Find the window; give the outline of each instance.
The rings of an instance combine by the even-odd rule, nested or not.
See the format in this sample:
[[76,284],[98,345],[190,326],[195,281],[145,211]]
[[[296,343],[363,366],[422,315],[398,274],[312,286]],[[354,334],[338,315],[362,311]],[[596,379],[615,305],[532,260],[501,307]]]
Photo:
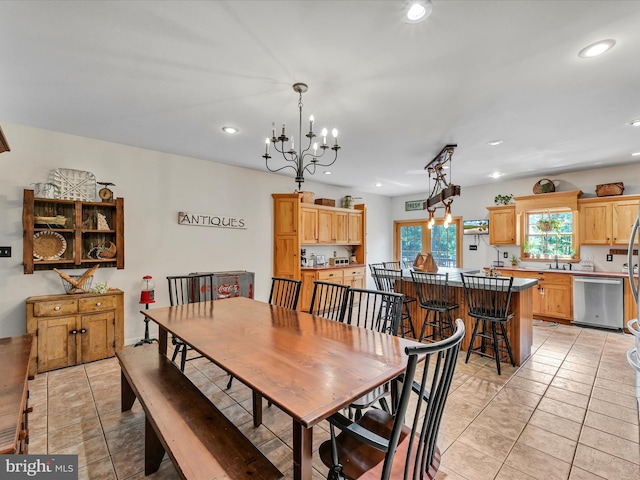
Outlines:
[[461,250],[462,242],[462,234],[461,217],[455,217],[448,228],[444,228],[442,219],[437,219],[431,230],[427,226],[427,219],[419,221],[394,221],[394,257],[404,265],[411,265],[419,253],[431,252],[437,265],[444,267],[460,267],[462,262]]
[[564,258],[573,258],[576,253],[576,238],[574,230],[574,215],[572,211],[560,210],[549,210],[536,212],[528,211],[525,216],[525,241],[523,245],[523,253],[527,253],[533,258],[552,258],[556,256]]

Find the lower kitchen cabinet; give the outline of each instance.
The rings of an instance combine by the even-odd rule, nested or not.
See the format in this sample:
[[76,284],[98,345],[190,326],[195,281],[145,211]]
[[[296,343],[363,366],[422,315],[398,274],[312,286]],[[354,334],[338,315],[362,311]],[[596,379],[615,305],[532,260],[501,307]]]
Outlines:
[[31,373],[47,371],[115,356],[115,351],[123,348],[124,334],[123,291],[111,290],[103,294],[93,294],[55,295],[30,297],[26,300],[27,314],[27,332],[35,334],[36,348],[36,357],[32,358]]
[[364,288],[366,280],[366,266],[346,266],[348,267],[334,268],[302,269],[302,285],[299,306],[299,310],[304,311],[310,311],[312,295],[315,281],[322,281],[340,284],[347,285],[353,288]]

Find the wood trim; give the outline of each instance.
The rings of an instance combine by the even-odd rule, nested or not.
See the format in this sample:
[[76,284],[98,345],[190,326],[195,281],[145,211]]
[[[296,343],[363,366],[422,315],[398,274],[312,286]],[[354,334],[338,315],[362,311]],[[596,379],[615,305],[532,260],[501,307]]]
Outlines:
[[0,153],[10,151],[10,148],[5,136],[3,132],[1,126],[0,129]]
[[525,211],[540,211],[552,208],[558,209],[565,208],[574,211],[578,210],[578,200],[581,196],[583,192],[580,190],[570,190],[572,191],[556,192],[515,197],[516,205],[516,213],[519,214]]

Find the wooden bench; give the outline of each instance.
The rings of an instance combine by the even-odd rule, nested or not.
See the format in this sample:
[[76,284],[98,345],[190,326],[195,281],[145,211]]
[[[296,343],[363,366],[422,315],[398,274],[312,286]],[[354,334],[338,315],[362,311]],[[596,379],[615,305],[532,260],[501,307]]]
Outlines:
[[165,452],[169,455],[181,478],[190,480],[239,479],[268,480],[279,479],[284,476],[217,407],[164,355],[159,354],[157,345],[145,345],[134,348],[129,348],[116,352],[121,368],[121,391],[122,411],[130,410],[136,398],[140,401],[145,413],[145,475],[157,472]]

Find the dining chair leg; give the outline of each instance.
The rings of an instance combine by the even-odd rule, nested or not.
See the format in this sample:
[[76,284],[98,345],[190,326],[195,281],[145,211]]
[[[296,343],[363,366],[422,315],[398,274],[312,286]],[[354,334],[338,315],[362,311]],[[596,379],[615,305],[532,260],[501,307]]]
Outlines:
[[498,336],[497,334],[495,322],[491,322],[491,328],[494,345],[494,352],[498,375],[501,375],[500,356],[499,346],[498,341]]
[[188,348],[187,348],[186,344],[183,344],[182,346],[181,359],[181,364],[180,368],[182,372],[184,372],[186,365],[187,355],[188,351],[187,353]]
[[509,340],[507,336],[506,328],[504,323],[500,323],[501,328],[504,339],[507,349],[511,362],[512,366],[516,367],[515,359]]
[[226,388],[228,391],[231,388],[232,384],[234,378],[233,375],[230,375],[229,378]]
[[465,363],[468,363],[473,347],[475,341],[478,328],[479,324],[481,321],[480,319],[476,319],[476,320],[470,342],[467,352],[466,356]]

